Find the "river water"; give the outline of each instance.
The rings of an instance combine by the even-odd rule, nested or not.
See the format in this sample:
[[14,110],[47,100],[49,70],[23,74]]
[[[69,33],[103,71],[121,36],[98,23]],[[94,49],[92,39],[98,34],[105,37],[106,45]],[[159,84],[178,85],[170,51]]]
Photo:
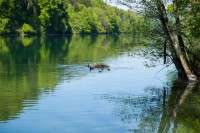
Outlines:
[[[185,81],[177,79],[177,73],[175,67],[171,65],[167,67],[162,64],[162,57],[152,61],[151,57],[142,56],[141,52],[147,50],[137,42],[137,39],[131,36],[119,35],[100,35],[96,36],[86,35],[75,35],[73,36],[46,36],[20,37],[14,36],[4,37],[0,37],[0,133],[98,133],[146,133],[167,132],[194,133],[200,131],[200,89],[199,85],[190,85]],[[110,72],[105,69],[101,72],[97,70],[89,71],[88,64],[103,63],[110,66]]]

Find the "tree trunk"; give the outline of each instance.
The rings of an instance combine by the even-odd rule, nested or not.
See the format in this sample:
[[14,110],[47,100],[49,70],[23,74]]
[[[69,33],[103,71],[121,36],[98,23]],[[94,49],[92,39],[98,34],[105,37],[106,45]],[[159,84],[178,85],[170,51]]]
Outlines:
[[189,81],[196,81],[197,79],[196,77],[192,72],[189,67],[185,57],[183,53],[182,52],[180,45],[176,40],[173,34],[170,26],[168,22],[168,19],[165,7],[163,1],[164,0],[157,0],[157,6],[161,22],[162,22],[163,26],[163,29],[164,27],[166,33],[169,38],[170,42],[172,45],[175,51],[177,56],[180,60],[181,66],[182,66],[187,77]]
[[181,48],[182,52],[185,52],[184,46],[184,42],[180,31],[181,26],[180,21],[178,9],[177,0],[173,0],[174,15],[176,23],[176,29],[178,41]]

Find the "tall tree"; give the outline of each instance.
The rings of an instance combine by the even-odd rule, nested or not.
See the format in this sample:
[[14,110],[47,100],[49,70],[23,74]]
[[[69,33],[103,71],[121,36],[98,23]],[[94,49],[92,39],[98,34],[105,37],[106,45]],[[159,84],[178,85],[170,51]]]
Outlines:
[[[180,43],[182,43],[181,40],[179,40],[179,42],[177,42],[177,40],[175,38],[174,34],[172,33],[172,29],[169,24],[167,15],[165,6],[163,0],[157,0],[156,3],[160,18],[160,22],[161,20],[165,33],[166,31],[167,37],[168,37],[170,42],[173,46],[179,60],[180,60],[181,66],[182,66],[187,77],[189,81],[193,81],[196,80],[196,77],[192,72],[189,67],[185,57],[184,53],[181,48],[181,44],[183,48],[183,44]],[[178,19],[178,12],[176,8],[174,12],[175,14],[176,22],[177,26],[179,24]],[[178,39],[180,39],[182,38],[180,34],[178,33],[177,32]],[[176,4],[175,0],[173,0],[173,4],[175,8],[176,6]]]
[[[182,34],[180,18],[178,6],[178,2],[182,1],[180,0],[172,0],[170,4],[165,1],[166,2],[165,4],[163,0],[138,0],[136,6],[139,2],[140,5],[143,9],[140,8],[140,12],[143,11],[143,13],[148,14],[148,17],[152,17],[156,20],[159,20],[159,22],[162,26],[163,32],[164,32],[163,37],[164,37],[169,41],[165,41],[168,42],[171,44],[172,48],[171,52],[172,52],[173,59],[172,59],[179,73],[186,76],[189,81],[195,81],[197,80],[197,76],[193,73],[195,72],[192,68],[189,63],[189,61],[186,57],[186,53],[185,49],[184,42]],[[171,4],[173,7],[173,9],[172,9],[174,13],[175,24],[171,23],[169,20],[168,13],[166,9],[166,5],[168,5]],[[119,2],[129,6],[134,5],[134,3],[137,1],[135,0],[116,0]],[[164,49],[166,50],[165,46]]]

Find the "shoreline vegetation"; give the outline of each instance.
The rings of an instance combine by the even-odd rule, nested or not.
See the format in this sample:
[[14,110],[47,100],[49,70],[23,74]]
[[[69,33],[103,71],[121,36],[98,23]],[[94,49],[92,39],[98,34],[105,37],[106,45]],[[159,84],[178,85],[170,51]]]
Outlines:
[[133,33],[141,31],[144,26],[142,26],[144,20],[141,16],[133,12],[129,11],[125,11],[116,7],[111,6],[107,4],[101,0],[55,0],[30,0],[26,1],[22,0],[16,1],[0,1],[0,26],[0,35],[20,34],[21,35],[44,35],[51,34],[55,35],[72,34],[102,34],[125,33]]

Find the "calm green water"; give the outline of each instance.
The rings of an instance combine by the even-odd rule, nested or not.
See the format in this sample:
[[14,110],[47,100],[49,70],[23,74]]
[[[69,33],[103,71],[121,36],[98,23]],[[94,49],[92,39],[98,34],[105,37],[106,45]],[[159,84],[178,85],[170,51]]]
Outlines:
[[[109,35],[89,36],[77,36],[56,36],[34,37],[0,37],[0,133],[127,133],[131,132],[136,133],[167,132],[194,133],[200,131],[200,87],[198,84],[194,85],[176,79],[176,71],[173,65],[162,70],[163,65],[147,68],[145,64],[150,60],[139,55],[140,50],[145,50],[143,47],[139,46],[137,40],[131,36],[113,36]],[[110,67],[111,71],[98,72],[97,70],[89,71],[87,65],[95,62],[100,63],[107,63]],[[127,44],[133,45],[133,50],[129,51],[125,50]],[[162,57],[156,62],[162,65]]]

